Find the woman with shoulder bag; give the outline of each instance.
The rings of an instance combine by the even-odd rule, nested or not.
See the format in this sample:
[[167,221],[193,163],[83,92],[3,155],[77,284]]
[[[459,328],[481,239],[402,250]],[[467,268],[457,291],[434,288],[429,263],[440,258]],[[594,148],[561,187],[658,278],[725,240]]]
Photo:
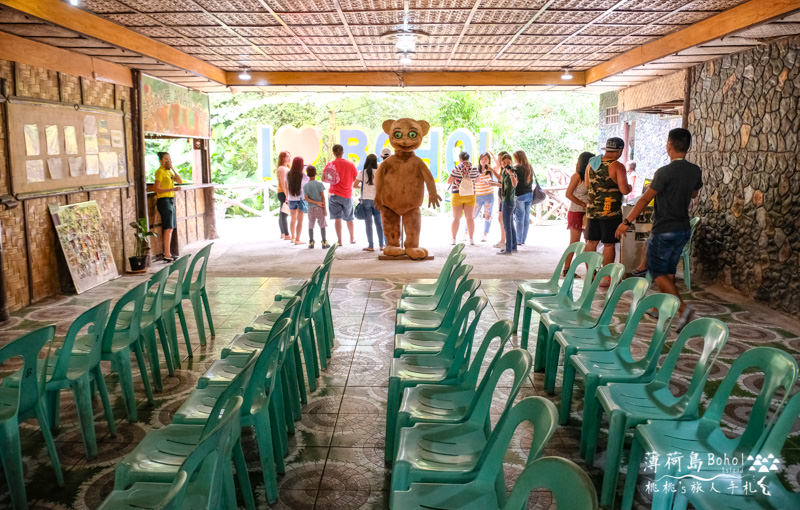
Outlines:
[[453,214],[453,222],[451,227],[452,235],[452,244],[456,245],[456,238],[458,231],[462,214],[465,216],[471,245],[475,244],[473,239],[474,229],[474,210],[476,203],[476,199],[474,185],[475,180],[479,177],[479,172],[476,167],[472,167],[469,161],[469,154],[465,152],[461,152],[459,156],[460,162],[452,171],[447,182],[451,187],[451,203]]
[[[374,154],[369,154],[366,159],[362,171],[358,173],[353,185],[354,189],[361,189],[359,204],[356,209],[360,207],[363,213],[363,218],[365,222],[368,244],[368,246],[362,250],[370,252],[374,251],[373,236],[373,221],[374,223],[380,249],[383,250],[385,246],[385,240],[382,225],[382,220],[380,211],[375,207],[374,202],[376,194],[374,178],[378,165],[377,156]],[[356,217],[361,216],[357,212]]]

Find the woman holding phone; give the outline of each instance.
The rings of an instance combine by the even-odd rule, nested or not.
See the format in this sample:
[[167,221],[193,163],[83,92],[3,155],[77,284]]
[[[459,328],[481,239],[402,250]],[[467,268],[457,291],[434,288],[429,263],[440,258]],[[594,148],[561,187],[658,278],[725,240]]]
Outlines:
[[163,260],[168,263],[176,260],[177,256],[172,255],[171,246],[172,235],[176,225],[175,192],[177,189],[176,184],[183,184],[182,179],[173,167],[170,154],[166,152],[158,152],[160,167],[156,170],[153,189],[157,196],[156,206],[161,218],[162,232]]
[[488,234],[490,230],[494,203],[494,191],[500,184],[499,176],[492,167],[492,158],[491,154],[487,152],[482,154],[479,159],[478,169],[479,175],[475,182],[476,205],[475,210],[475,219],[482,213],[484,220],[484,230],[482,238],[482,242],[486,242]]

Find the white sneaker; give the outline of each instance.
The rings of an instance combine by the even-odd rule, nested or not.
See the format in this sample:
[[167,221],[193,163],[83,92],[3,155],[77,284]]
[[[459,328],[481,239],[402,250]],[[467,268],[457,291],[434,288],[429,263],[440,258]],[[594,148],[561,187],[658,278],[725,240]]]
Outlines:
[[695,318],[695,312],[690,306],[686,305],[683,312],[680,316],[679,320],[676,326],[676,332],[680,333],[685,326]]
[[485,236],[483,236],[481,240],[481,242],[487,242],[487,237]]
[[472,239],[470,239],[470,245],[474,246],[475,244],[474,240]]
[[452,239],[452,241],[451,245],[456,245],[456,239],[454,239],[456,238]]

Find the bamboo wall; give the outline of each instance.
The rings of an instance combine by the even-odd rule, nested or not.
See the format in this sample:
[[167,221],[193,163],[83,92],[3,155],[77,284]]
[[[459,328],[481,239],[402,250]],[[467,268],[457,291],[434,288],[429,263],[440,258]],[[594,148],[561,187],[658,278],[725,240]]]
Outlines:
[[[57,243],[48,207],[49,203],[63,205],[90,200],[97,201],[109,236],[114,258],[121,274],[127,269],[127,256],[132,255],[134,246],[133,232],[127,225],[136,218],[135,188],[131,183],[126,187],[91,191],[54,194],[18,200],[15,207],[0,206],[0,223],[2,227],[2,263],[5,279],[6,305],[9,312],[61,292],[71,282],[67,269],[59,259]],[[15,96],[111,108],[124,112],[129,181],[133,178],[133,147],[130,112],[131,88],[74,76],[20,63],[0,60],[0,78],[5,81],[6,93]],[[11,195],[7,155],[7,137],[4,109],[0,107],[0,195]]]

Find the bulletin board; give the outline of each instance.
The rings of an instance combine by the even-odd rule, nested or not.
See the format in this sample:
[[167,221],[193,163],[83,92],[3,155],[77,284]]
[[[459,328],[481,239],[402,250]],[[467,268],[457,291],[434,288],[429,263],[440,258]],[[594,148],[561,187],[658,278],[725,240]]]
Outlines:
[[126,139],[122,113],[117,111],[57,103],[46,103],[10,100],[7,104],[12,175],[12,190],[16,193],[42,192],[92,186],[123,184],[128,182],[127,175]]

